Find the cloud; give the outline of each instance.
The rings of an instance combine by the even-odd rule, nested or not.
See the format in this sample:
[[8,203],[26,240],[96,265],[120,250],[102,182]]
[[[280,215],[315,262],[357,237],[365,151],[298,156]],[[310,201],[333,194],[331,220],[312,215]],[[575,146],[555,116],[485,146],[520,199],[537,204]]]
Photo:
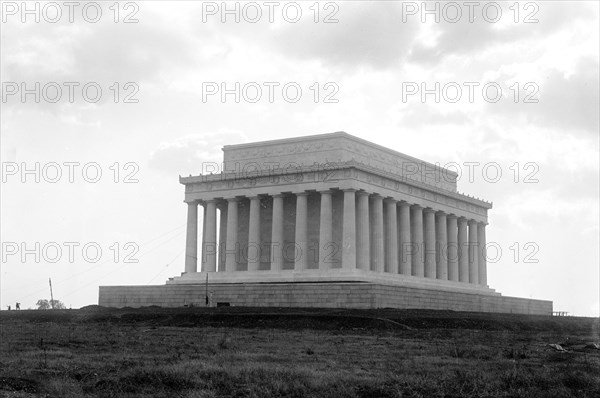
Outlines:
[[[82,88],[89,83],[99,86],[102,91],[100,99],[95,105],[100,106],[113,101],[115,88],[114,83],[118,81],[121,93],[120,100],[133,90],[125,90],[123,86],[131,81],[142,93],[144,85],[148,86],[168,80],[168,76],[176,76],[182,69],[194,67],[196,61],[190,49],[194,48],[191,37],[184,30],[178,31],[176,26],[160,22],[160,15],[145,13],[145,19],[133,24],[117,24],[112,21],[112,14],[105,8],[106,18],[95,24],[80,22],[71,24],[63,21],[55,25],[47,23],[8,24],[4,26],[1,44],[5,54],[2,61],[3,82],[25,83],[29,90],[39,85],[41,95],[40,102],[35,102],[32,96],[27,97],[24,105],[19,95],[10,96],[5,106],[63,115],[68,112],[77,112],[90,104],[83,99]],[[69,106],[69,89],[64,82],[79,84],[74,89],[74,106]],[[44,91],[44,86],[48,84],[53,87],[59,87],[62,94],[57,102],[47,101],[48,97],[54,99],[58,90],[54,88]],[[96,96],[96,90],[91,89],[90,96]],[[111,5],[106,3],[102,6],[106,8]]]
[[[581,58],[578,63],[573,74],[569,76],[555,69],[551,69],[535,83],[539,85],[539,103],[524,103],[520,100],[517,104],[513,100],[492,104],[487,104],[487,109],[492,112],[497,112],[508,116],[513,120],[521,118],[536,125],[562,130],[563,134],[578,134],[582,132],[587,136],[597,137],[600,126],[598,110],[600,106],[600,102],[598,88],[600,84],[599,77],[599,65],[597,60],[590,58]],[[520,99],[533,92],[529,90],[523,90],[520,94]]]
[[216,132],[210,132],[199,134],[190,134],[179,138],[173,141],[161,143],[157,149],[150,154],[149,165],[152,168],[171,175],[178,174],[183,176],[188,175],[197,175],[202,173],[203,167],[203,163],[216,163],[220,165],[223,161],[221,148],[225,145],[243,143],[247,141],[245,134],[239,131],[229,130],[221,130]]
[[433,107],[418,102],[417,105],[411,106],[405,110],[402,111],[402,117],[400,120],[401,125],[406,126],[411,126],[416,127],[426,125],[426,126],[437,125],[446,125],[450,124],[457,125],[466,125],[470,120],[469,116],[465,113],[461,111],[439,111]]
[[340,4],[340,9],[337,15],[340,23],[328,24],[315,24],[311,19],[304,19],[297,25],[288,25],[281,28],[272,41],[274,48],[286,55],[300,59],[317,60],[323,63],[348,68],[366,66],[378,69],[391,67],[398,64],[406,54],[416,33],[413,23],[403,23],[401,16],[401,4],[394,2],[373,2],[363,3],[345,2]]
[[140,79],[152,78],[168,67],[175,67],[179,64],[188,65],[193,61],[189,52],[190,44],[185,31],[178,31],[177,27],[161,22],[160,16],[147,11],[139,23],[125,24],[112,22],[107,4],[103,4],[106,17],[96,24],[82,22],[53,24],[44,23],[6,25],[2,44],[9,55],[3,62],[3,72],[7,74],[9,79],[26,80],[46,78],[53,80],[67,78],[100,81],[125,78]]
[[[435,24],[433,30],[436,37],[435,44],[430,46],[418,41],[412,49],[408,61],[430,65],[440,62],[443,58],[453,55],[458,56],[462,55],[469,56],[491,49],[502,44],[537,38],[545,38],[550,34],[554,34],[566,26],[577,24],[579,20],[593,18],[587,7],[574,7],[565,2],[555,2],[533,3],[525,8],[524,4],[519,4],[518,23],[514,23],[515,11],[514,2],[497,3],[502,9],[499,21],[495,23],[491,22],[496,16],[495,7],[490,7],[487,12],[487,20],[483,16],[483,9],[486,5],[480,5],[473,10],[474,20],[469,22],[468,8],[464,7],[460,21],[456,23],[446,21],[454,17],[453,13],[445,18],[440,17],[440,22]],[[539,21],[532,23],[523,23],[524,20]],[[433,20],[433,16],[428,16],[429,20]]]

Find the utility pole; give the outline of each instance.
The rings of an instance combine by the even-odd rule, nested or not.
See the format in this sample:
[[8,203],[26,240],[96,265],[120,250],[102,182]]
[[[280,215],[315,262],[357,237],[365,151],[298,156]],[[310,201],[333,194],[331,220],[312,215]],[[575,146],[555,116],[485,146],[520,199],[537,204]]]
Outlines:
[[206,274],[205,291],[205,299],[206,305],[208,308],[209,304],[208,286],[208,271]]
[[49,282],[51,298],[50,304],[52,309],[54,309],[53,290],[52,292],[52,289],[51,278],[49,278]]

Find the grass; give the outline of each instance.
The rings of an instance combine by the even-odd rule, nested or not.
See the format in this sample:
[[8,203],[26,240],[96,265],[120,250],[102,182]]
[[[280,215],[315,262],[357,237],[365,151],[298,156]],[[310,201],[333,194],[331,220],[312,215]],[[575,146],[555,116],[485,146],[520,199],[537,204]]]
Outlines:
[[[592,318],[560,318],[494,314],[456,313],[445,311],[387,310],[368,311],[352,310],[214,308],[114,310],[90,308],[81,310],[1,312],[0,317],[0,397],[391,397],[600,397],[600,351],[584,348],[587,342],[598,341],[599,320]],[[559,352],[547,347],[548,343],[565,343],[568,352]]]

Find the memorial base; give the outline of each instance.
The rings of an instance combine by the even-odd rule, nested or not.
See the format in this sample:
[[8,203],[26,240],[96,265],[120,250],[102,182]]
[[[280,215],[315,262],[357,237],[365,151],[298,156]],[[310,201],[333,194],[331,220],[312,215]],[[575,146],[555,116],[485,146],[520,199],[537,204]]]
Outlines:
[[[488,287],[445,281],[395,275],[395,280],[383,280],[378,277],[366,278],[353,278],[351,274],[338,273],[338,281],[319,273],[320,281],[312,280],[305,272],[296,274],[292,272],[282,276],[268,278],[262,273],[263,281],[253,281],[253,274],[242,273],[236,278],[219,278],[218,273],[210,273],[206,284],[206,273],[186,274],[168,281],[166,285],[150,286],[100,286],[99,305],[107,307],[132,307],[157,306],[166,307],[205,306],[207,295],[211,306],[221,305],[263,307],[310,307],[333,308],[378,308],[423,309],[546,315],[552,315],[552,301],[547,301],[503,296]],[[370,272],[356,270],[356,274]]]

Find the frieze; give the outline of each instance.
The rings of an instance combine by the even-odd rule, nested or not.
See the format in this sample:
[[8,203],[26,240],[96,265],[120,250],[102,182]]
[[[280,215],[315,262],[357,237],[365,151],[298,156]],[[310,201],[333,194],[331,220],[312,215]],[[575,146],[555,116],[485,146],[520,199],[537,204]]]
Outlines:
[[[400,193],[436,203],[442,204],[462,210],[477,214],[486,215],[485,207],[475,205],[443,194],[396,181],[390,178],[374,174],[356,167],[349,166],[343,169],[336,169],[321,171],[311,171],[285,174],[281,175],[270,175],[248,178],[230,178],[219,180],[197,182],[186,184],[185,190],[188,194],[196,192],[207,192],[223,190],[251,188],[284,184],[304,183],[309,182],[329,183],[336,182],[342,179],[353,179],[396,191]],[[347,162],[351,164],[358,164],[355,162]]]
[[400,153],[396,155],[391,154],[382,149],[373,148],[368,145],[355,142],[346,137],[332,137],[325,140],[319,140],[315,142],[266,144],[262,147],[245,149],[225,148],[226,156],[228,161],[257,159],[286,154],[300,154],[313,151],[321,151],[324,149],[344,149],[353,153],[367,157],[366,161],[370,162],[374,160],[385,163],[397,169],[402,167],[403,162],[415,160]]
[[[406,169],[406,162],[417,161],[431,168],[436,166],[404,156],[400,153],[396,156],[381,150],[350,141],[346,138],[333,137],[325,141],[321,140],[316,142],[296,143],[269,145],[265,147],[244,149],[226,148],[226,162],[248,162],[255,163],[261,159],[267,159],[277,163],[277,157],[298,154],[300,158],[307,158],[303,155],[308,152],[315,152],[332,149],[332,153],[319,155],[314,160],[313,165],[305,165],[305,167],[326,167],[333,162],[336,167],[352,162],[372,167],[379,172],[384,172],[396,175],[396,178],[407,179],[451,191],[456,192],[456,181],[440,181],[424,175],[417,169]],[[289,158],[280,159],[280,162],[295,163]],[[347,153],[341,155],[339,149]],[[352,156],[352,160],[348,160],[348,156]],[[405,175],[408,170],[409,175]]]

